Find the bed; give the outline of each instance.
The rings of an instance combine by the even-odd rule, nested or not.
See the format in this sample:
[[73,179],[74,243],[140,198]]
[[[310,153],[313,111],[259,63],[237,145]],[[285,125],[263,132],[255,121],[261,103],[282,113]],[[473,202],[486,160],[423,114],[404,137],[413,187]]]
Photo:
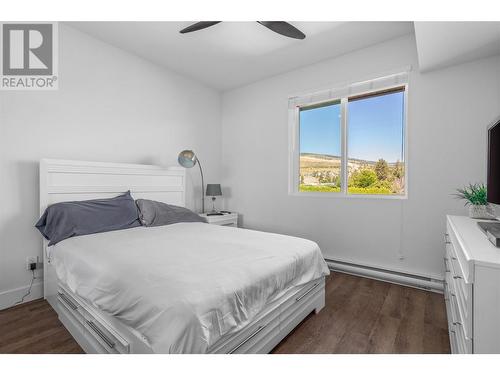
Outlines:
[[[328,270],[317,245],[311,241],[293,237],[238,228],[218,226],[201,223],[180,223],[166,226],[151,228],[142,227],[70,238],[50,247],[44,242],[44,296],[57,312],[60,320],[87,353],[267,353],[312,311],[319,312],[325,304],[324,278]],[[185,206],[185,169],[144,165],[86,162],[43,159],[40,164],[40,208],[42,213],[49,204],[65,201],[110,197],[129,189],[135,198],[151,199],[181,206]]]

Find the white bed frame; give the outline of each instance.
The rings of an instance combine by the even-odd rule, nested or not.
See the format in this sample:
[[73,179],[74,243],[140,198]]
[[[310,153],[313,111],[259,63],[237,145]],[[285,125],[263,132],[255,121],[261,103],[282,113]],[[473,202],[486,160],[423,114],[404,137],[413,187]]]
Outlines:
[[[50,205],[58,202],[112,197],[129,190],[135,198],[151,199],[185,207],[185,169],[178,167],[164,168],[157,166],[147,165],[44,159],[40,161],[40,214]],[[74,294],[64,285],[59,282],[53,266],[47,252],[47,241],[43,240],[44,268],[44,297],[57,312],[60,320],[86,353],[152,353],[152,349],[141,336],[112,316],[98,310]],[[318,312],[325,306],[325,288],[324,277],[291,291],[270,305],[242,330],[222,340],[214,346],[210,353],[268,353],[312,311]]]

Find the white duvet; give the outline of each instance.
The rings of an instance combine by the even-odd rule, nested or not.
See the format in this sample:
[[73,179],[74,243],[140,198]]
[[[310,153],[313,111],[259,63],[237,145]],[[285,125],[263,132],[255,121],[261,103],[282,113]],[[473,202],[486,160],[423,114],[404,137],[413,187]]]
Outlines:
[[145,339],[155,353],[205,353],[224,336],[239,331],[270,303],[292,288],[329,274],[328,269],[317,244],[308,240],[270,233],[199,223],[179,223],[173,225],[149,228],[143,227],[71,238],[63,241],[52,247],[50,252],[58,277],[74,293],[99,309],[115,317]]

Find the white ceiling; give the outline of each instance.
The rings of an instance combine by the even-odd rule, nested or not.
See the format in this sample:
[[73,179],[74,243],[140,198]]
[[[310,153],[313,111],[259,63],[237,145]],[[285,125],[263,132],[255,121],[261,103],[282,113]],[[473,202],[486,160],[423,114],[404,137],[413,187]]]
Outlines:
[[500,55],[500,22],[415,22],[415,31],[420,71],[424,72],[477,59],[496,55]]
[[219,90],[227,90],[340,55],[413,32],[413,24],[409,22],[292,22],[308,36],[303,40],[296,40],[279,35],[254,22],[225,22],[206,29],[188,34],[179,34],[180,30],[193,22],[69,22],[67,24],[111,44],[133,53],[167,68],[200,81],[209,86]]

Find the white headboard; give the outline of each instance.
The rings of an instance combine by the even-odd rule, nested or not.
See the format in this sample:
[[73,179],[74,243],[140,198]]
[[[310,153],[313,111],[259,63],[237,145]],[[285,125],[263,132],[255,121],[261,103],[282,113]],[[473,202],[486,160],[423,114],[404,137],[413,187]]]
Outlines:
[[177,205],[185,206],[185,169],[181,167],[164,168],[152,165],[130,164],[47,159],[41,159],[40,164],[40,213],[44,211],[48,205],[58,202],[112,197],[130,190],[135,199],[142,198],[155,200]]
[[[185,206],[185,169],[181,167],[164,168],[152,165],[130,164],[48,159],[41,159],[40,164],[40,215],[51,204],[61,202],[113,197],[130,190],[134,199],[142,198],[159,201],[180,206]],[[52,304],[52,298],[57,292],[57,285],[54,271],[47,258],[47,241],[43,240],[44,268],[44,295]]]

